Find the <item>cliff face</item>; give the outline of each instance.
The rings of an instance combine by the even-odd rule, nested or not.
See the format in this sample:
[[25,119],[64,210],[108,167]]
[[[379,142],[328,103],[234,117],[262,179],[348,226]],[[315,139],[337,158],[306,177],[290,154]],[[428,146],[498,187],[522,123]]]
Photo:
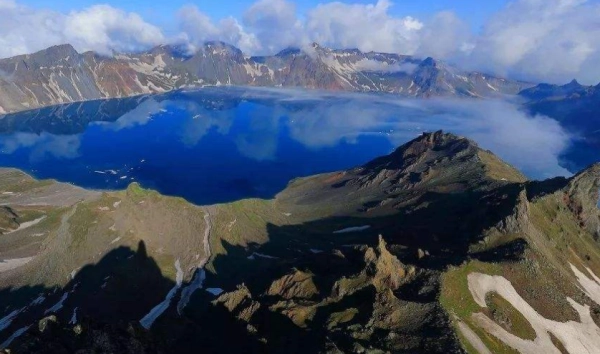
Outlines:
[[412,57],[381,53],[363,53],[357,50],[333,50],[315,44],[305,51],[289,49],[268,57],[247,57],[239,49],[221,42],[208,42],[193,55],[185,55],[178,47],[160,46],[146,52],[137,54],[117,54],[113,57],[103,57],[91,52],[81,54],[68,44],[52,47],[39,52],[0,60],[0,113],[18,111],[50,105],[103,98],[123,97],[147,93],[156,93],[181,88],[209,85],[236,85],[300,87],[313,89],[386,92],[416,97],[447,96],[483,97],[504,94],[515,94],[529,85],[474,73],[464,72],[430,58],[420,60]]

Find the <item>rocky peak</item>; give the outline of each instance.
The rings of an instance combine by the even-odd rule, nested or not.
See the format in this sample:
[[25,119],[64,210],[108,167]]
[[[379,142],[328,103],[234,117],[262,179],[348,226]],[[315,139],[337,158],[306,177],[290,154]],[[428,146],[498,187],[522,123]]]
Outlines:
[[296,47],[289,47],[282,50],[276,54],[276,57],[284,57],[298,55],[302,54],[302,50]]
[[72,45],[68,44],[63,44],[50,47],[46,49],[35,53],[31,55],[31,59],[32,59],[38,62],[42,62],[53,63],[59,61],[63,59],[76,58],[79,54]]
[[151,55],[166,55],[171,56],[175,58],[189,58],[190,56],[189,51],[182,45],[159,45],[146,52]]
[[414,77],[413,82],[424,92],[428,92],[432,90],[435,90],[437,81],[440,76],[441,70],[439,66],[437,61],[430,57],[428,57],[420,63],[414,73]]
[[433,67],[433,68],[437,67],[437,61],[431,57],[428,57],[422,61],[419,66],[422,67]]
[[582,88],[583,86],[575,79],[574,78],[571,82],[563,86],[563,87],[568,88]]
[[528,89],[523,90],[518,94],[530,99],[534,99],[541,100],[551,98],[562,98],[577,94],[585,93],[590,87],[582,85],[575,79],[569,83],[561,86],[557,85],[543,83]]
[[241,50],[227,43],[220,41],[208,41],[204,43],[203,50],[209,53],[218,53],[230,55],[238,57],[243,57],[243,54]]
[[395,290],[401,285],[407,274],[405,266],[393,255],[388,251],[386,242],[381,235],[379,235],[377,247],[372,248],[368,248],[364,255],[365,265],[366,263],[365,270],[366,275],[372,278],[372,284],[380,291],[383,289],[390,289]]
[[390,154],[381,158],[374,160],[365,166],[366,169],[404,169],[418,162],[425,162],[428,160],[433,160],[438,158],[442,155],[451,156],[460,153],[461,151],[477,149],[477,145],[473,142],[469,140],[450,133],[444,133],[442,130],[430,133],[425,133],[413,140],[403,145]]
[[523,182],[527,179],[518,171],[504,162],[492,153],[479,148],[475,142],[459,136],[441,131],[426,133],[403,145],[390,154],[376,159],[355,170],[359,177],[349,182],[363,188],[375,186],[379,189],[384,188],[389,193],[396,191],[413,189],[417,187],[438,188],[444,186],[448,186],[455,190],[459,190],[468,186],[482,188],[487,185],[491,186],[498,183]]

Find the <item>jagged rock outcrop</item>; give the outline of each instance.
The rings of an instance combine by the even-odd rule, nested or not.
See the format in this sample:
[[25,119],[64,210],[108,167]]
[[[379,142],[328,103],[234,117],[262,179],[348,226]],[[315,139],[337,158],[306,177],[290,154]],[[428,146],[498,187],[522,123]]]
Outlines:
[[404,282],[408,272],[403,264],[393,255],[388,251],[386,242],[380,234],[377,247],[373,248],[368,248],[365,254],[365,264],[366,264],[364,272],[366,276],[372,278],[372,283],[378,291],[385,289],[395,290]]
[[339,298],[350,295],[368,286],[372,285],[378,292],[383,291],[388,289],[395,290],[403,283],[407,280],[407,277],[414,274],[414,269],[405,266],[392,254],[388,251],[386,242],[380,234],[378,239],[378,243],[376,247],[368,247],[364,253],[364,269],[358,274],[348,277],[344,277],[335,283],[332,293],[334,297]]
[[0,233],[6,233],[16,229],[20,226],[18,222],[19,216],[11,208],[7,206],[2,206],[4,207],[0,207]]
[[274,296],[279,296],[287,300],[295,298],[302,299],[308,299],[318,294],[319,292],[313,280],[313,274],[303,272],[299,270],[295,270],[293,273],[286,275],[279,279],[273,282],[267,292],[267,295]]
[[237,290],[220,295],[213,303],[216,305],[222,305],[237,318],[248,323],[250,321],[253,315],[260,307],[260,303],[252,299],[252,295],[247,287],[243,285],[238,286]]
[[529,203],[526,190],[522,189],[519,193],[514,203],[514,207],[507,217],[502,220],[496,227],[500,232],[507,234],[519,234],[525,232],[529,221]]

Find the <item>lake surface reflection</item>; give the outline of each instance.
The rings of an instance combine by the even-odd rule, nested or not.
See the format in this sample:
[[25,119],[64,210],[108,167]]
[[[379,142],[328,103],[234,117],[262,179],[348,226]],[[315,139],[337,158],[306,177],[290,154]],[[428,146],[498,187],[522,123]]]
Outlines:
[[[39,178],[53,178],[85,187],[101,189],[121,189],[135,181],[166,194],[181,196],[197,204],[217,203],[252,197],[271,198],[293,178],[353,167],[390,152],[396,147],[425,131],[444,129],[472,138],[535,178],[570,173],[561,166],[561,155],[569,145],[569,135],[553,120],[541,117],[528,117],[511,104],[499,101],[402,100],[389,95],[337,94],[297,90],[236,88],[232,87],[182,91],[159,95],[78,103],[7,115],[0,118],[0,165],[20,168]],[[523,142],[525,134],[533,141]]]

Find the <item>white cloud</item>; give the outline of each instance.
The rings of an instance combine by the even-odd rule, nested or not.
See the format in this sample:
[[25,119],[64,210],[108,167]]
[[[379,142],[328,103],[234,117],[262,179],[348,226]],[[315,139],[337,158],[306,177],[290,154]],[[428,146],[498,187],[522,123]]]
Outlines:
[[426,20],[417,19],[408,13],[398,15],[393,12],[393,3],[389,0],[377,0],[364,4],[325,1],[303,13],[299,13],[293,1],[284,0],[258,0],[248,8],[240,20],[230,17],[218,20],[209,17],[196,6],[190,5],[183,7],[175,17],[181,32],[173,38],[166,38],[161,29],[147,22],[137,14],[106,5],[95,5],[82,10],[65,13],[25,6],[14,0],[0,0],[0,57],[34,52],[55,44],[72,43],[78,51],[94,50],[107,55],[114,51],[131,51],[145,49],[164,42],[177,41],[189,44],[192,50],[208,40],[219,40],[233,44],[249,54],[272,54],[288,46],[307,48],[312,41],[335,48],[357,48],[363,51],[379,51],[421,56],[431,56],[453,62],[462,67],[525,80],[565,83],[575,78],[584,83],[595,84],[600,80],[600,25],[598,18],[600,3],[590,0],[514,0],[492,16],[477,35],[471,31],[465,20],[448,11],[438,13]]
[[113,122],[100,121],[92,122],[92,124],[99,125],[109,130],[118,131],[145,125],[152,119],[154,115],[159,114],[166,106],[166,101],[158,101],[153,98],[150,98],[145,100],[134,108],[121,116],[117,120]]
[[448,11],[444,11],[436,14],[433,18],[424,25],[422,30],[419,34],[419,42],[416,54],[438,58],[453,58],[464,53],[465,49],[469,47],[472,35],[466,23],[465,23],[452,12]]
[[259,51],[265,53],[274,53],[290,46],[301,46],[307,43],[308,40],[305,35],[303,23],[297,18],[296,5],[285,0],[259,0],[250,7],[243,16],[244,24],[250,30],[254,32],[260,44]]
[[472,67],[512,76],[520,76],[526,79],[560,82],[566,82],[573,78],[590,84],[600,82],[600,68],[597,64],[600,60],[600,24],[599,20],[600,4],[583,0],[519,0],[509,4],[506,8],[494,15],[485,26],[481,35],[477,37],[471,55],[464,60]]
[[64,41],[61,31],[64,16],[51,11],[43,10],[34,10],[9,1],[4,1],[0,7],[0,56],[4,57],[33,52]]
[[42,9],[36,9],[8,0],[0,0],[0,57],[5,57],[37,51],[56,44],[70,43],[79,51],[94,50],[103,54],[109,54],[113,51],[128,51],[135,50],[158,44],[166,40],[159,28],[147,23],[138,14],[125,12],[107,5],[96,5],[81,11],[74,11],[68,14]]
[[66,40],[81,50],[94,50],[108,55],[112,50],[121,51],[133,51],[164,43],[165,38],[159,28],[146,22],[137,13],[128,13],[107,5],[96,5],[79,12],[72,12],[66,16],[63,33]]
[[569,146],[574,137],[565,131],[556,120],[543,116],[530,116],[520,110],[518,106],[499,100],[489,100],[466,102],[441,100],[435,102],[433,106],[441,113],[431,115],[425,126],[431,131],[443,127],[448,130],[465,136],[478,142],[480,146],[497,154],[502,158],[530,176],[537,178],[546,178],[558,176],[569,176],[570,172],[560,166],[560,156]]
[[329,2],[320,4],[299,16],[294,3],[286,0],[259,0],[245,12],[242,24],[229,17],[217,24],[194,7],[185,9],[182,19],[182,29],[195,45],[210,38],[228,41],[252,54],[271,54],[289,46],[305,47],[312,41],[335,48],[357,48],[363,51],[378,51],[432,57],[448,60],[466,68],[525,80],[563,83],[575,78],[585,83],[594,84],[600,81],[600,26],[597,19],[600,12],[600,4],[585,0],[518,0],[511,2],[490,18],[479,35],[472,32],[465,21],[447,10],[436,14],[426,21],[422,21],[407,14],[400,16],[391,15],[392,2],[388,0],[378,0],[368,4],[351,4],[340,2]]
[[564,130],[557,121],[543,116],[531,116],[522,111],[518,105],[499,100],[455,100],[441,99],[419,100],[401,99],[369,94],[335,94],[289,90],[280,90],[276,92],[266,92],[262,90],[251,90],[245,97],[270,97],[284,107],[292,101],[295,109],[273,109],[275,118],[281,116],[283,110],[288,117],[290,136],[307,147],[318,149],[335,145],[342,141],[352,143],[362,136],[374,135],[387,137],[393,146],[398,146],[414,138],[424,131],[443,130],[467,137],[479,143],[482,148],[490,150],[532,178],[547,178],[559,175],[566,176],[572,174],[561,166],[560,159],[575,137]]
[[18,132],[11,135],[4,136],[0,138],[0,145],[4,154],[11,154],[20,149],[27,149],[29,153],[29,157],[31,161],[39,161],[43,159],[48,155],[61,159],[73,159],[80,155],[79,150],[81,139],[80,135],[56,135],[45,132],[38,134],[22,132]]
[[192,50],[196,49],[206,41],[215,40],[222,41],[234,45],[245,52],[254,52],[260,48],[260,45],[254,34],[247,33],[239,22],[232,17],[225,18],[216,24],[211,18],[193,5],[189,5],[182,8],[178,13],[179,25],[182,32],[181,38],[189,44]]
[[306,21],[305,30],[310,40],[323,44],[339,48],[358,48],[364,51],[384,51],[391,52],[414,53],[418,46],[418,32],[423,28],[423,23],[412,17],[393,17],[388,11],[392,4],[389,0],[379,0],[374,4],[363,5],[357,4],[347,4],[339,2],[333,2],[319,5],[308,13]]
[[388,0],[379,0],[370,4],[348,4],[340,2],[323,3],[310,10],[303,16],[298,16],[292,3],[285,0],[260,0],[247,11],[244,23],[256,36],[258,43],[255,47],[267,52],[273,52],[290,45],[302,46],[313,41],[336,48],[358,48],[363,51],[379,51],[422,56],[429,56],[454,62],[469,69],[537,82],[542,81],[565,83],[575,78],[584,83],[595,84],[600,80],[600,25],[599,19],[600,3],[584,0],[517,0],[509,3],[485,24],[480,34],[472,33],[464,19],[458,18],[454,13],[446,11],[435,14],[425,22],[408,15],[396,16],[391,14],[392,3]]

